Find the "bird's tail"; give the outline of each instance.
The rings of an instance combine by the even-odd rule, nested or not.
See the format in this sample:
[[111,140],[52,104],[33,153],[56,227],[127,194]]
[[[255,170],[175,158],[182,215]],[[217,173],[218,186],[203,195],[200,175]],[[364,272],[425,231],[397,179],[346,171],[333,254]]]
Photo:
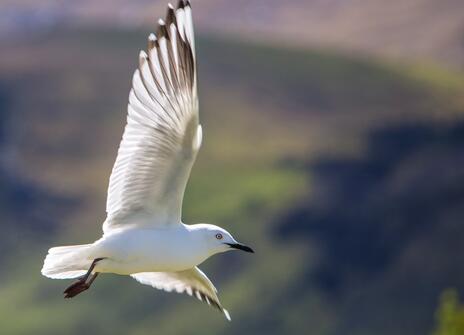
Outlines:
[[44,276],[55,279],[62,279],[75,278],[85,274],[90,263],[86,256],[92,244],[87,244],[85,245],[62,246],[49,249],[41,272]]

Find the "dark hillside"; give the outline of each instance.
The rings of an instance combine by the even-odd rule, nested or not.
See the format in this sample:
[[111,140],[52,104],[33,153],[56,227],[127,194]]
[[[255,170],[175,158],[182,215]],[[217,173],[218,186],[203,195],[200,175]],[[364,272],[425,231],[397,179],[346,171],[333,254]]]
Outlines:
[[431,324],[437,296],[449,286],[464,289],[464,269],[460,265],[464,260],[464,231],[461,224],[464,213],[464,173],[462,169],[464,146],[464,122],[451,125],[426,124],[413,126],[398,126],[372,131],[367,138],[367,148],[361,158],[347,159],[316,157],[307,167],[307,172],[314,181],[310,197],[280,220],[276,237],[284,241],[288,238],[305,239],[317,245],[321,252],[318,265],[306,269],[305,282],[308,288],[321,290],[329,301],[340,308],[340,312],[347,316],[335,330],[335,334],[356,334],[375,330],[375,334],[389,334],[395,331],[391,324],[392,319],[410,333],[426,333]]

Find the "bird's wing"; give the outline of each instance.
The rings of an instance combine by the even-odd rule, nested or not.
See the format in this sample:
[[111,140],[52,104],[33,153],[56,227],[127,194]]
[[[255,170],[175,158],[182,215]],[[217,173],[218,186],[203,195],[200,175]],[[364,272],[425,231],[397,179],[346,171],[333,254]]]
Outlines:
[[[136,222],[135,217],[157,217],[156,223],[151,220],[150,225],[157,225],[173,222],[180,222],[182,201],[189,174],[201,144],[202,130],[199,124],[197,89],[197,77],[193,29],[190,2],[181,0],[176,8],[169,6],[165,22],[160,19],[156,34],[149,35],[147,52],[141,51],[139,58],[139,65],[133,76],[129,98],[127,122],[114,166],[110,178],[106,208],[108,216],[103,228],[105,232],[114,228],[124,226],[124,222]],[[140,224],[148,220],[138,220]]]
[[149,285],[155,288],[169,292],[174,291],[180,293],[186,293],[197,298],[224,313],[225,317],[230,321],[230,316],[227,310],[223,308],[217,295],[217,290],[208,278],[197,266],[188,270],[177,272],[149,272],[139,273],[130,275],[142,284]]

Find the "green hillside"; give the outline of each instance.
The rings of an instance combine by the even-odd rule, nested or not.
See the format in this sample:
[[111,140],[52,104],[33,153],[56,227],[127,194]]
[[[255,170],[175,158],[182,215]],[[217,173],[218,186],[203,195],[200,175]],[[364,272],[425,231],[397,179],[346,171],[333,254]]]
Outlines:
[[207,222],[221,225],[258,251],[252,256],[237,253],[215,256],[201,266],[218,288],[221,299],[232,315],[232,324],[225,321],[222,315],[186,296],[164,293],[136,283],[130,278],[107,275],[100,277],[90,291],[72,300],[62,300],[61,292],[70,282],[45,279],[39,273],[47,249],[53,245],[86,243],[99,237],[104,210],[107,183],[124,124],[131,74],[137,63],[137,51],[145,46],[147,32],[63,30],[10,43],[0,61],[0,148],[9,155],[1,162],[0,189],[1,224],[8,234],[1,236],[0,327],[1,334],[304,334],[430,334],[441,291],[451,286],[464,291],[463,255],[464,173],[461,168],[464,146],[464,76],[425,65],[394,64],[318,50],[296,50],[209,38],[198,39],[201,119],[205,137],[184,201],[184,221],[188,223]]

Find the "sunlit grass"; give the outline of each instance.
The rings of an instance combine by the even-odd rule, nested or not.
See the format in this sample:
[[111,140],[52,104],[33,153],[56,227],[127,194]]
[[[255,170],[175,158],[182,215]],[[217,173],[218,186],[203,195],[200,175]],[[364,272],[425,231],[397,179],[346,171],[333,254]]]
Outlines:
[[266,210],[275,210],[286,206],[288,201],[295,195],[302,193],[306,186],[304,176],[293,171],[269,167],[250,167],[245,164],[238,166],[229,166],[222,164],[217,164],[204,169],[200,174],[195,174],[188,188],[185,200],[185,207],[186,217],[200,218],[208,216],[217,220],[233,220],[242,217],[248,210],[252,210],[254,205]]

